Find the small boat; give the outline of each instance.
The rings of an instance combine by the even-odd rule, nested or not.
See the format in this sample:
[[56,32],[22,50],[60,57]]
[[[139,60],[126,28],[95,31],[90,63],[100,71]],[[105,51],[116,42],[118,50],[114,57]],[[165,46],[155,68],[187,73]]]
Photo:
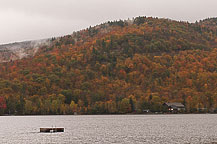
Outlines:
[[40,132],[45,133],[53,133],[60,132],[64,132],[64,128],[40,128]]

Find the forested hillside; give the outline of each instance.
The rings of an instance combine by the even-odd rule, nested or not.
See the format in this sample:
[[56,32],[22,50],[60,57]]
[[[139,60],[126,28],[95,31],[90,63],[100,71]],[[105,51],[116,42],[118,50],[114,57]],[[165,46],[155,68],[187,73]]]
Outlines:
[[76,112],[80,114],[92,114],[141,113],[144,109],[149,109],[153,112],[163,111],[162,103],[167,102],[182,102],[186,107],[186,112],[198,112],[198,109],[203,108],[207,111],[211,111],[217,108],[217,19],[208,19],[195,23],[181,22],[165,19],[138,17],[132,20],[109,22],[93,27],[59,38],[52,38],[50,46],[42,46],[34,57],[0,64],[0,114],[72,114]]

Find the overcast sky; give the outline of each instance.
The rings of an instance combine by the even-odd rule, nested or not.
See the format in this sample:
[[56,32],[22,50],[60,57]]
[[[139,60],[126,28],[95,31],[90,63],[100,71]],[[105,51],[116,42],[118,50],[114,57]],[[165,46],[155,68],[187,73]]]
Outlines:
[[217,0],[0,0],[0,44],[18,41],[41,39],[70,34],[75,31],[102,23],[111,20],[125,19],[140,16],[148,16],[168,18],[178,20],[194,22],[197,20],[203,19],[209,17],[217,17]]

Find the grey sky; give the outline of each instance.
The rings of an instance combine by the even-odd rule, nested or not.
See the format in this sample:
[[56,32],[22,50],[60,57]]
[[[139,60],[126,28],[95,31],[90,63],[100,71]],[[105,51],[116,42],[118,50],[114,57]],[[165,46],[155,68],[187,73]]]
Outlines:
[[104,22],[111,20],[125,19],[140,16],[148,16],[169,18],[171,19],[194,22],[194,21],[210,17],[217,17],[217,0],[0,0],[0,16],[1,20],[0,29],[0,43],[6,43],[18,41],[40,39],[70,34],[75,31]]

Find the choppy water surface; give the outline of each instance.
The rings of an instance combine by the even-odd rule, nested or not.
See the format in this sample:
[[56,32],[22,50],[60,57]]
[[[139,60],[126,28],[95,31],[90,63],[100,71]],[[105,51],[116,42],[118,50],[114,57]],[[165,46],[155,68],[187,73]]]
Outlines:
[[[217,115],[206,114],[200,115],[195,115],[190,115],[107,115],[85,116],[16,116],[0,117],[0,143],[27,143],[25,144],[34,143],[86,143],[98,143],[102,144],[111,143],[122,143],[126,144],[128,143],[132,144],[141,143],[217,143]],[[40,127],[53,127],[51,126],[64,127],[66,131],[63,133],[39,133]]]

